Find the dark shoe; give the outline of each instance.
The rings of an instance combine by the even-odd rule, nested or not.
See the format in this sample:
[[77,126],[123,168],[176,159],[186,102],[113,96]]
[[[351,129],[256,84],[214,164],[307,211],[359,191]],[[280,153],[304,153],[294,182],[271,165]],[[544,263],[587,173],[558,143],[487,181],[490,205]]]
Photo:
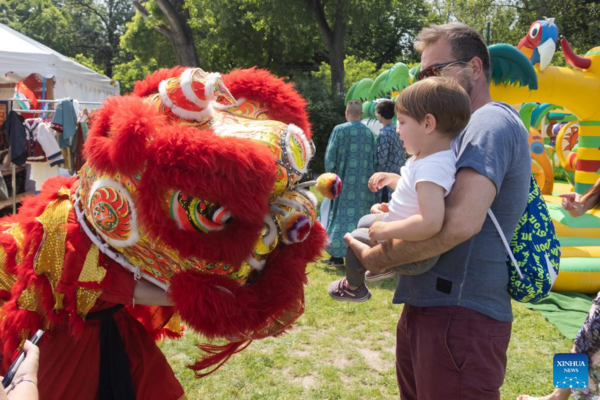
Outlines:
[[365,274],[365,281],[370,282],[375,282],[383,280],[394,277],[396,276],[396,272],[394,269],[390,269],[378,274],[377,274],[367,271]]
[[343,258],[331,257],[328,260],[324,261],[325,264],[333,266],[337,266],[338,265],[343,266],[344,264],[344,260]]
[[371,294],[368,288],[364,284],[359,287],[355,290],[350,290],[347,286],[347,281],[345,277],[339,280],[332,282],[329,286],[328,291],[331,298],[337,301],[358,302],[365,302],[371,298]]

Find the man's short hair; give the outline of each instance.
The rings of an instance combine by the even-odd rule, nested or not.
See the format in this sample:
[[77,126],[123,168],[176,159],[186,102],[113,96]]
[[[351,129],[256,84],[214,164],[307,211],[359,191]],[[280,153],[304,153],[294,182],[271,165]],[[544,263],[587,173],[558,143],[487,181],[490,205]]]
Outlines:
[[454,137],[458,136],[467,124],[471,116],[471,108],[469,95],[455,79],[440,77],[432,77],[413,84],[401,92],[397,99],[395,107],[396,113],[409,116],[420,122],[424,120],[427,114],[432,114],[436,120],[436,130],[441,133],[450,135]]
[[377,114],[381,115],[384,119],[389,120],[390,120],[394,117],[395,109],[395,103],[392,101],[388,100],[384,100],[376,104],[376,110]]
[[451,23],[442,25],[432,25],[422,29],[418,36],[417,41],[415,44],[415,49],[420,52],[441,40],[448,42],[450,44],[453,56],[458,60],[464,60],[476,57],[480,58],[482,62],[482,67],[488,82],[490,81],[490,58],[488,49],[483,38],[478,31],[468,25],[460,23]]
[[357,117],[361,117],[363,113],[362,103],[357,100],[352,100],[347,103],[346,109],[349,115],[356,118]]

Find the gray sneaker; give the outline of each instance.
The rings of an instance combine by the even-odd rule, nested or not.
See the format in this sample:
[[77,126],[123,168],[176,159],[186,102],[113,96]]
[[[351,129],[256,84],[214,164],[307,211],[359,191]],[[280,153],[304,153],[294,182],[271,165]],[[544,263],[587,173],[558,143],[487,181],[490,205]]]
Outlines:
[[328,291],[331,298],[337,301],[358,302],[365,302],[371,298],[371,294],[369,290],[365,284],[362,285],[355,290],[348,289],[347,285],[347,281],[346,277],[341,279],[333,282],[329,284]]
[[395,277],[397,272],[392,268],[381,273],[377,274],[367,271],[365,274],[365,281],[370,282],[375,282],[383,280],[390,278]]

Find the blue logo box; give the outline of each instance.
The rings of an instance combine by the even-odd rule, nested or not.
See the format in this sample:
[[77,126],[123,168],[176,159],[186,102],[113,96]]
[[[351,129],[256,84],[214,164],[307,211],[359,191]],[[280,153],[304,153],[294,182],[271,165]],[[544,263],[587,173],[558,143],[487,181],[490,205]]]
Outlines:
[[586,354],[576,353],[558,353],[560,354],[555,354],[553,364],[553,376],[554,386],[557,388],[586,388],[588,384],[588,357]]

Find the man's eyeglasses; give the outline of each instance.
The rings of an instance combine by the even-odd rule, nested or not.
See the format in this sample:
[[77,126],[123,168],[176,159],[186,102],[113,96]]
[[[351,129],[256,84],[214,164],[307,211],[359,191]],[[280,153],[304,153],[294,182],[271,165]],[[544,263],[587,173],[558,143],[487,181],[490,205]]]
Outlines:
[[443,69],[449,66],[456,64],[464,64],[469,62],[472,58],[467,59],[459,60],[445,63],[441,63],[432,65],[425,69],[418,72],[415,77],[417,81],[419,81],[426,78],[440,75]]

